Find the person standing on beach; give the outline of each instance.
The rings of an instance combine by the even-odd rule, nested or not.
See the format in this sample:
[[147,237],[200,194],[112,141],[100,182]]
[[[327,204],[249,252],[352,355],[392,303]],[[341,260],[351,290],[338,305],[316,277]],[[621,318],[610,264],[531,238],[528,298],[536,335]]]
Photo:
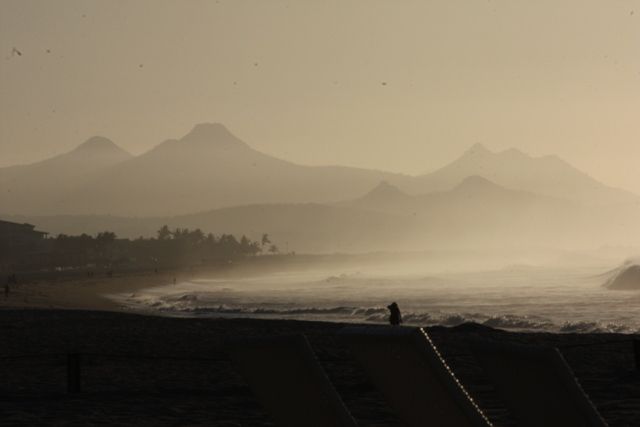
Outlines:
[[10,289],[9,283],[7,282],[4,287],[4,291],[5,299],[7,299],[9,297]]
[[396,302],[392,302],[391,304],[387,306],[390,312],[389,321],[392,326],[397,326],[403,322],[402,319],[401,313],[398,305]]

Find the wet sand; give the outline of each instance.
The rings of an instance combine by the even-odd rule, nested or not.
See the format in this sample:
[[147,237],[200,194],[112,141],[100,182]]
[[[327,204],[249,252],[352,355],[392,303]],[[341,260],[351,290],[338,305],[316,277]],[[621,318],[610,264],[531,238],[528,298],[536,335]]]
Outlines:
[[[273,425],[225,356],[223,342],[227,337],[303,333],[307,335],[324,368],[349,409],[362,426],[399,425],[394,413],[390,410],[335,336],[342,324],[283,320],[171,318],[103,311],[27,309],[2,309],[0,313],[0,411],[3,425],[48,425],[225,426],[262,426]],[[585,389],[611,426],[640,425],[640,375],[635,367],[631,336],[616,334],[577,334],[511,333],[473,324],[467,324],[452,328],[432,327],[429,332],[458,376],[496,425],[513,425],[498,396],[467,350],[466,341],[479,338],[559,346]],[[82,352],[82,393],[70,396],[66,390],[66,355],[70,352]],[[583,347],[566,347],[582,343],[601,344]],[[22,355],[31,357],[7,358]]]
[[201,275],[202,271],[177,270],[156,273],[152,272],[139,272],[117,273],[108,278],[104,273],[91,277],[81,276],[77,277],[50,274],[46,276],[33,278],[23,278],[19,276],[19,285],[11,285],[9,296],[5,298],[4,289],[0,289],[0,308],[33,308],[66,309],[103,310],[111,311],[130,310],[109,298],[108,295],[130,293],[146,288],[172,284],[174,279],[178,281],[190,279]]

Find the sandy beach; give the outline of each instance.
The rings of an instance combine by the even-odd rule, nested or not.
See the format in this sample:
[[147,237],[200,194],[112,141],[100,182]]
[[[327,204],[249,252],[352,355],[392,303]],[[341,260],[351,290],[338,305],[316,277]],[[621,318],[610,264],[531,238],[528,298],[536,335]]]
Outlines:
[[[173,280],[174,273],[106,278],[60,280],[56,282],[23,283],[11,291],[9,298],[1,300],[0,325],[2,340],[0,347],[0,410],[3,426],[41,425],[256,426],[273,425],[226,357],[223,342],[228,337],[303,333],[307,335],[322,365],[355,418],[363,426],[398,426],[398,420],[345,349],[336,339],[336,334],[343,325],[338,323],[283,320],[174,318],[128,313],[103,295],[135,290]],[[431,327],[429,332],[457,375],[496,425],[514,425],[499,397],[468,351],[466,344],[471,338],[556,346],[560,348],[588,394],[611,426],[640,425],[640,374],[635,365],[631,334],[601,334],[511,333],[474,324],[464,324],[453,328]],[[69,395],[66,388],[66,354],[82,353],[82,393]]]
[[[188,280],[201,274],[202,270],[177,270],[175,271],[155,272],[151,271],[120,273],[116,273],[112,277],[108,277],[103,273],[90,277],[84,275],[58,275],[50,274],[46,276],[24,277],[19,276],[19,284],[11,286],[9,296],[0,295],[0,308],[35,308],[100,310],[117,311],[126,309],[107,296],[135,292],[141,289],[170,284],[175,280]],[[224,274],[219,271],[215,274]]]

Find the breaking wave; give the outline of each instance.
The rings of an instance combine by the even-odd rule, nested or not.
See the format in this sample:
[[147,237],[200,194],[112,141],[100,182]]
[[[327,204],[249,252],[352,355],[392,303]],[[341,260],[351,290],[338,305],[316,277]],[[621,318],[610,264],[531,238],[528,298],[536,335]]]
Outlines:
[[[262,303],[257,306],[225,304],[203,304],[203,297],[196,294],[187,294],[178,296],[166,296],[155,299],[145,299],[132,295],[128,302],[135,300],[137,307],[143,306],[168,315],[183,316],[222,317],[251,317],[330,321],[356,323],[386,323],[388,319],[388,310],[382,306],[359,307],[355,306],[301,307],[277,307],[280,303]],[[623,324],[580,321],[558,323],[539,316],[525,316],[512,314],[490,315],[479,313],[453,312],[429,312],[407,311],[402,314],[406,325],[423,326],[455,326],[471,322],[494,328],[517,331],[557,332],[562,333],[601,333],[605,332],[624,333],[634,333],[638,331]]]
[[566,333],[598,333],[602,332],[629,333],[640,331],[640,318],[634,315],[640,310],[640,293],[629,291],[611,291],[602,286],[603,280],[632,261],[628,261],[615,269],[603,268],[536,269],[517,267],[496,271],[451,274],[440,276],[411,275],[387,276],[381,274],[345,273],[332,275],[300,273],[265,275],[258,278],[222,279],[203,279],[139,290],[135,293],[111,296],[126,307],[171,316],[194,317],[243,317],[385,324],[388,320],[387,304],[394,300],[399,303],[405,324],[419,326],[455,326],[471,322],[489,327],[509,330]]

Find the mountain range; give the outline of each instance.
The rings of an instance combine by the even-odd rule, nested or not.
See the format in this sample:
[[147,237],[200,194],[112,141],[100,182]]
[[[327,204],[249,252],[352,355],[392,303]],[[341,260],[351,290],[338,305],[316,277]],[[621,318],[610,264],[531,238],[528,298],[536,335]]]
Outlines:
[[431,250],[491,249],[535,247],[571,248],[607,244],[633,244],[637,239],[636,219],[640,214],[640,209],[632,207],[621,209],[604,206],[587,208],[572,201],[502,187],[482,177],[471,175],[451,190],[412,196],[385,181],[359,198],[329,204],[307,203],[254,204],[217,209],[184,215],[155,217],[127,217],[104,215],[4,216],[8,220],[33,223],[53,234],[94,234],[108,229],[123,237],[153,236],[161,226],[197,228],[216,234],[229,233],[257,239],[266,232],[280,245],[295,251],[311,253]]
[[302,166],[258,152],[239,140],[220,124],[199,124],[180,140],[167,140],[140,156],[123,158],[120,162],[104,163],[103,157],[113,157],[122,151],[113,144],[110,155],[102,149],[97,149],[82,159],[85,163],[75,176],[77,185],[57,188],[51,184],[51,171],[58,168],[61,159],[75,158],[75,150],[57,158],[31,165],[0,169],[0,204],[4,213],[37,214],[107,214],[133,216],[150,216],[184,214],[210,209],[256,203],[315,202],[323,203],[359,195],[384,179],[402,184],[410,182],[412,177],[376,171],[335,166],[320,167]]
[[481,176],[507,188],[568,199],[587,205],[636,202],[638,197],[628,192],[606,186],[554,156],[534,158],[516,150],[494,153],[479,145],[475,145],[454,162],[434,172],[419,176],[411,176],[381,171],[339,166],[303,166],[273,157],[255,150],[232,134],[222,124],[198,124],[180,140],[167,140],[140,156],[132,156],[106,138],[96,137],[90,139],[71,152],[35,164],[0,168],[0,212],[7,214],[48,215],[73,214],[105,214],[131,216],[159,216],[185,214],[219,208],[262,203],[329,203],[358,197],[384,181],[411,195],[450,190],[469,176]]
[[200,228],[208,232],[243,234],[256,238],[267,231],[276,241],[298,251],[311,252],[356,252],[382,250],[532,245],[561,247],[635,242],[637,234],[636,218],[640,215],[639,198],[634,194],[604,185],[555,156],[533,157],[513,149],[495,153],[477,143],[451,163],[429,174],[412,176],[373,170],[336,166],[302,166],[261,153],[237,138],[220,124],[199,124],[181,139],[165,141],[142,155],[132,156],[106,138],[93,137],[71,152],[31,165],[0,168],[0,211],[4,219],[31,222],[52,233],[77,234],[111,230],[124,237],[151,235],[161,226]]
[[417,177],[422,192],[436,191],[450,189],[466,177],[474,175],[482,176],[495,183],[506,187],[576,201],[586,205],[597,205],[634,202],[639,200],[637,196],[627,191],[606,186],[555,155],[532,157],[514,148],[495,153],[476,143],[459,158],[451,163],[431,173]]

